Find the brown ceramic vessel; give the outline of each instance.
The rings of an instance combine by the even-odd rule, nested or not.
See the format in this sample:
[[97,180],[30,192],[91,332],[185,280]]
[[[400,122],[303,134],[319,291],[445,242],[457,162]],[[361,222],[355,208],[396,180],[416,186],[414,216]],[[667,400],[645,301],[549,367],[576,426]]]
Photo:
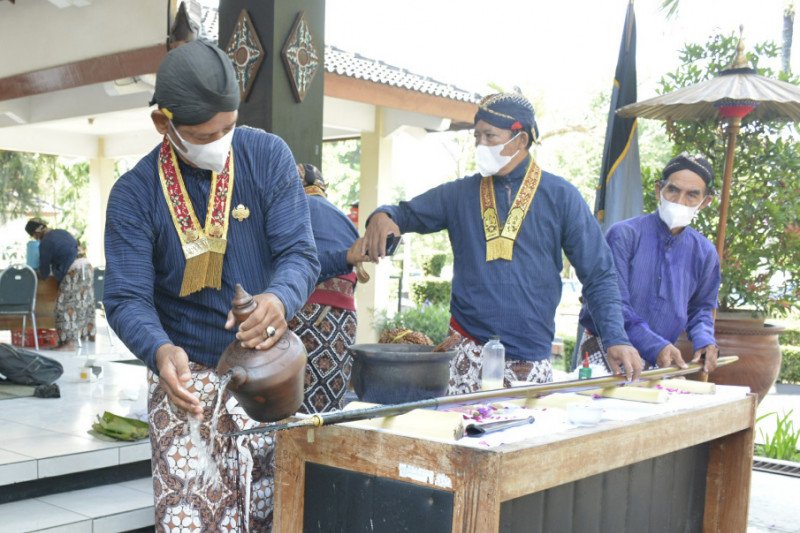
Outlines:
[[[251,419],[261,422],[272,422],[294,415],[302,404],[304,391],[304,377],[307,354],[301,341],[293,332],[287,331],[277,343],[267,350],[257,350],[242,347],[240,341],[234,341],[226,348],[221,357],[216,370],[219,376],[231,371],[232,375],[228,388]],[[237,284],[236,291],[232,304],[232,311],[239,325],[255,310],[257,305],[252,296]]]

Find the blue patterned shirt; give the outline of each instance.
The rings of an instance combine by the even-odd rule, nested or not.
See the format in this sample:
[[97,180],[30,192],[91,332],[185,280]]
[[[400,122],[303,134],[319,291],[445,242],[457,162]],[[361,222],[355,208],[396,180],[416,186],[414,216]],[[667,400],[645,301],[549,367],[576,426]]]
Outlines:
[[42,237],[39,247],[39,275],[43,278],[47,278],[52,274],[57,280],[60,283],[77,257],[78,253],[78,244],[76,240],[69,232],[59,229],[54,229],[49,231]]
[[[606,238],[612,250],[617,268],[626,331],[633,345],[649,364],[655,364],[659,352],[670,343],[675,343],[681,332],[687,331],[695,350],[715,344],[712,311],[716,307],[720,280],[720,266],[718,254],[710,241],[690,226],[674,236],[656,212],[616,223],[609,230]],[[598,334],[592,312],[584,306],[580,316],[581,324],[594,334]]]
[[[185,261],[180,242],[162,191],[157,166],[159,146],[116,182],[109,197],[105,235],[106,271],[104,302],[110,325],[132,352],[155,371],[155,353],[162,344],[171,343],[184,348],[192,361],[214,368],[224,348],[234,340],[235,330],[225,330],[224,326],[237,282],[252,294],[273,293],[283,302],[288,320],[300,309],[313,289],[320,268],[310,227],[308,206],[289,147],[278,137],[253,128],[237,127],[233,139],[235,171],[231,207],[242,204],[250,210],[250,216],[240,221],[230,216],[221,290],[207,288],[184,297],[179,296]],[[187,191],[200,224],[204,226],[211,179],[210,171],[193,168],[180,161],[179,165]]]
[[[613,259],[600,228],[577,189],[562,178],[543,171],[536,195],[524,220],[513,249],[513,260],[486,261],[486,244],[481,213],[479,191],[481,176],[477,174],[441,185],[397,206],[383,206],[376,211],[388,213],[404,232],[431,233],[447,228],[454,256],[454,268],[450,309],[452,317],[471,336],[483,344],[492,335],[499,334],[509,359],[536,360],[549,359],[555,326],[554,319],[561,292],[562,249],[574,267],[583,285],[584,296],[600,318],[599,325],[610,344],[630,344],[624,331]],[[499,222],[504,222],[530,161],[530,156],[506,176],[493,179]]]
[[352,244],[358,239],[358,231],[345,214],[325,198],[317,195],[308,195],[311,224],[321,267],[318,283],[334,277],[351,273],[353,268],[347,261],[347,252]]

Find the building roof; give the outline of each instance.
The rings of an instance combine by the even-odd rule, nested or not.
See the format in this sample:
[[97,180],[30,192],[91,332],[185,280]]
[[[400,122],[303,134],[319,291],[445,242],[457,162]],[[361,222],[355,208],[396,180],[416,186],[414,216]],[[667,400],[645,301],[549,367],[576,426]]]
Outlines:
[[465,102],[476,103],[481,99],[480,95],[428,77],[413,73],[405,69],[388,64],[382,61],[365,57],[359,54],[345,51],[330,45],[326,45],[324,58],[325,70],[331,73],[411,90],[423,93]]
[[[386,63],[380,60],[368,58],[357,53],[349,52],[331,45],[326,45],[324,52],[324,67],[326,72],[404,89],[463,102],[476,103],[481,99],[481,95],[454,86]],[[202,12],[201,37],[218,43],[219,13],[214,7],[203,6]]]

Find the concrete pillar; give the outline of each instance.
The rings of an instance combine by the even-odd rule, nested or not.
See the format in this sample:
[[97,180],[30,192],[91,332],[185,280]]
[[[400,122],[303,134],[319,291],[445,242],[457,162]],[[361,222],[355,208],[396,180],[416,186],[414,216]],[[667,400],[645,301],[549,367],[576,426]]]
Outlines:
[[115,161],[105,157],[105,143],[103,138],[98,138],[97,157],[91,159],[89,163],[89,214],[86,232],[87,255],[93,266],[105,266],[104,245],[104,232],[106,217],[106,211],[108,198],[115,179]]
[[[361,166],[359,204],[359,234],[364,235],[366,219],[377,207],[389,201],[390,185],[393,181],[391,164],[392,150],[392,139],[384,136],[384,110],[379,108],[376,112],[376,124],[373,132],[363,133],[361,137]],[[378,265],[366,264],[366,269],[371,278],[370,282],[357,285],[356,300],[358,317],[357,343],[377,342],[378,334],[375,330],[374,319],[374,311],[385,309],[389,294],[389,276],[391,267],[389,259],[384,259]]]
[[[247,11],[266,54],[254,81],[248,98],[239,106],[239,124],[260,128],[280,136],[290,147],[296,160],[321,166],[324,62],[324,41],[325,0],[221,0],[219,6],[219,43],[222,50],[226,48],[242,10]],[[304,12],[310,28],[319,62],[316,73],[302,102],[296,100],[292,91],[291,82],[282,57],[282,50],[300,12]]]

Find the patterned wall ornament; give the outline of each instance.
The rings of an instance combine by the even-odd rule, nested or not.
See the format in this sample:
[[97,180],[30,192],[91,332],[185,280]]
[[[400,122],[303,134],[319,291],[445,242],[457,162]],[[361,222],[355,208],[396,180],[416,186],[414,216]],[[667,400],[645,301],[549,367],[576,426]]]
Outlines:
[[246,101],[248,97],[257,73],[266,55],[247,11],[242,9],[225,51],[233,62],[240,91],[240,97],[242,102]]
[[321,61],[314,43],[314,38],[304,12],[299,12],[291,32],[284,45],[282,52],[283,60],[289,75],[293,92],[297,101],[302,102],[317,71]]

